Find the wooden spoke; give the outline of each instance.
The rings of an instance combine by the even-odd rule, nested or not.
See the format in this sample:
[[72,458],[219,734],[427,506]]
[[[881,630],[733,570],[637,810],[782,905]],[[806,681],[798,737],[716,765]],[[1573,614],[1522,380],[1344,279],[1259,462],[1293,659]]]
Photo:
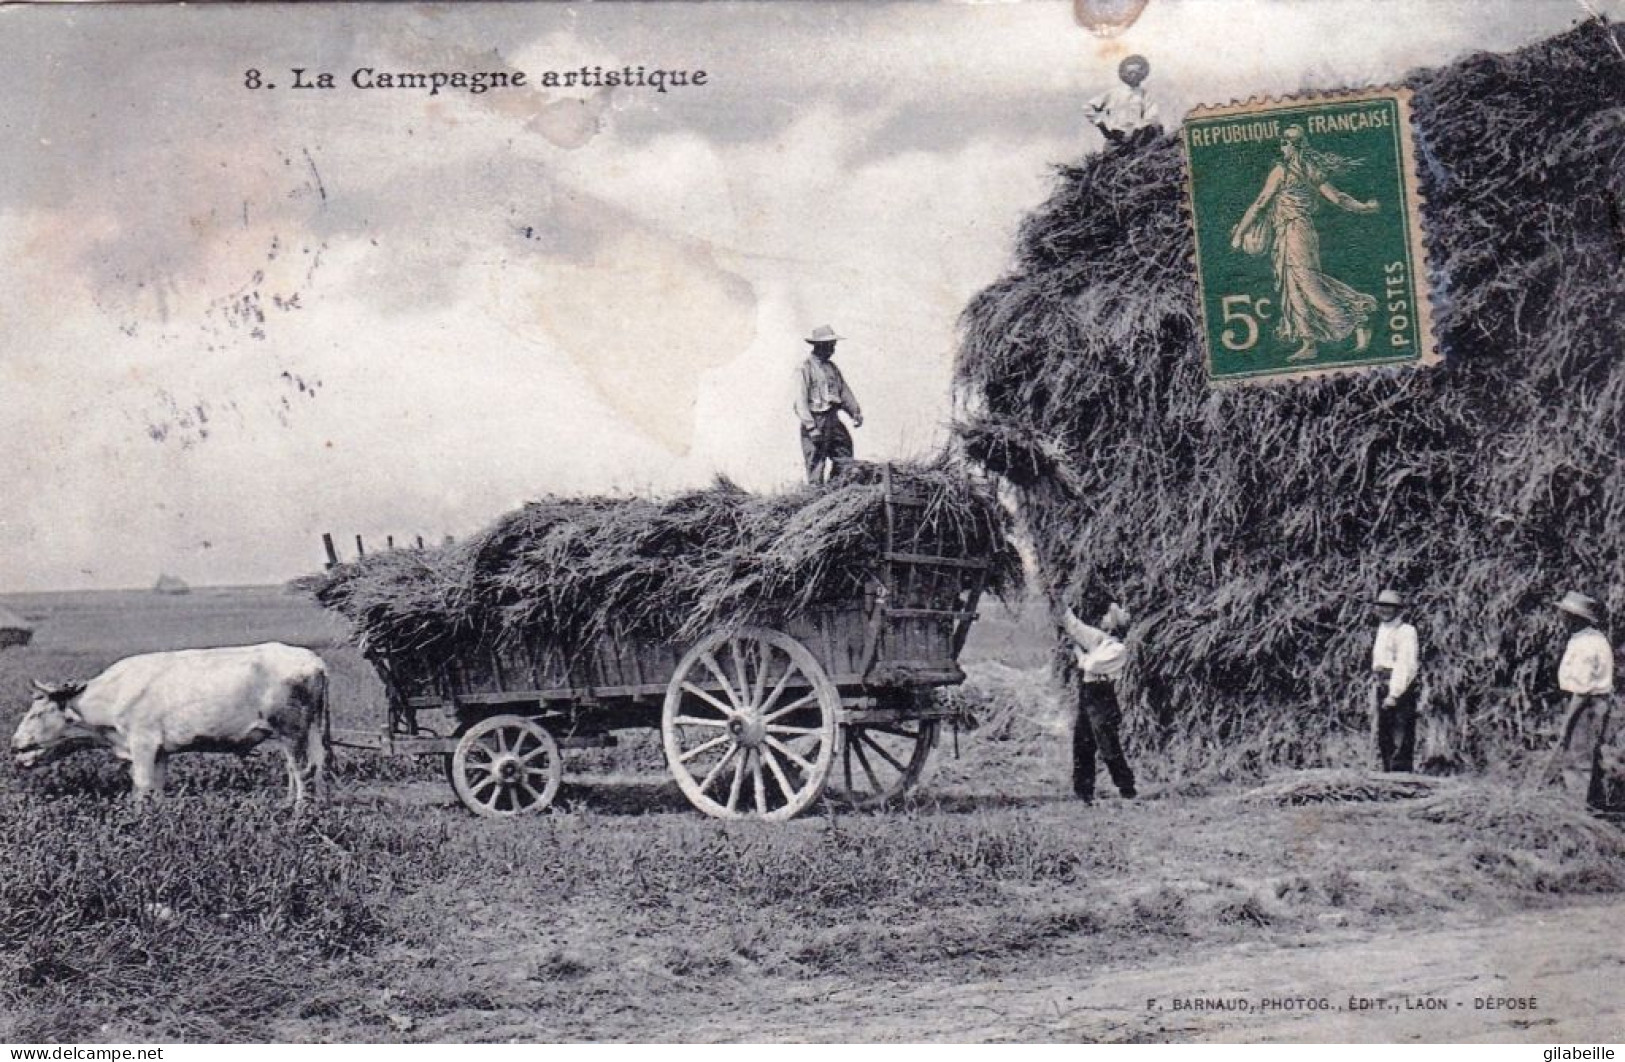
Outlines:
[[861,742],[853,742],[852,748],[863,770],[873,787],[877,790],[883,788],[879,778],[876,774],[865,753]]
[[821,733],[820,729],[813,728],[797,727],[778,724],[772,724],[764,728],[768,733],[784,735],[816,735]]
[[734,715],[734,710],[716,699],[703,689],[691,683],[684,681],[683,686],[684,690],[706,702],[720,711],[726,716]]
[[743,754],[736,759],[726,807],[728,811],[733,812],[737,810],[737,803],[743,784],[745,760],[748,754]]
[[721,744],[729,743],[732,739],[731,735],[722,735],[697,746],[683,754],[680,758],[680,762],[685,763]]
[[723,720],[704,719],[690,716],[679,716],[673,722],[678,725],[717,728],[727,727],[727,722]]
[[780,676],[771,692],[761,704],[760,709],[764,714],[769,712],[774,706],[786,688],[790,677],[798,672],[793,659],[787,660],[785,671]]
[[753,788],[756,807],[758,814],[764,814],[768,811],[766,799],[760,748],[755,755],[751,757],[753,778]]
[[759,751],[760,757],[765,760],[780,790],[781,795],[786,799],[790,799],[795,791],[771,750],[771,743],[766,743]]
[[748,707],[755,703],[750,698],[750,692],[752,685],[748,677],[748,670],[745,652],[737,638],[729,641],[730,651],[734,664],[734,671],[740,695],[740,707]]
[[856,736],[859,742],[866,744],[878,755],[884,759],[900,773],[906,771],[906,766],[890,754],[868,735],[860,731]]
[[784,707],[763,715],[763,723],[770,723],[792,712],[808,706],[818,700],[818,690],[814,691]]
[[752,691],[752,704],[760,707],[763,703],[764,694],[766,690],[766,678],[770,668],[773,650],[771,646],[759,646],[757,656],[757,666],[754,677],[755,681]]
[[814,765],[805,759],[792,749],[769,735],[764,741],[766,746],[777,750],[804,772],[810,773],[815,770]]
[[698,789],[701,794],[706,793],[721,771],[739,752],[739,746],[734,744],[712,768],[699,785]]
[[737,712],[745,707],[739,696],[734,690],[713,653],[707,652],[701,658],[704,665],[711,673],[720,685],[733,706],[732,711]]

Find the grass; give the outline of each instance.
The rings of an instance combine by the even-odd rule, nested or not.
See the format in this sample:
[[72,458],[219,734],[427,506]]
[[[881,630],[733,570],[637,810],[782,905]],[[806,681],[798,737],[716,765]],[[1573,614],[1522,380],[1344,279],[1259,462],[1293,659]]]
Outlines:
[[[437,769],[346,754],[338,759],[335,802],[303,817],[281,808],[280,767],[269,757],[178,756],[176,794],[140,815],[128,805],[122,767],[97,754],[79,754],[40,774],[0,773],[0,1040],[629,1039],[675,1036],[770,993],[785,998],[847,986],[989,979],[1049,957],[1084,969],[1183,956],[1194,948],[1305,942],[1330,924],[1369,932],[1625,890],[1625,850],[1612,832],[1548,800],[1482,781],[1440,781],[1433,796],[1400,802],[1280,806],[1214,780],[1217,795],[1196,799],[1157,762],[1143,762],[1150,800],[1079,808],[1066,793],[1065,717],[1040,670],[970,660],[982,730],[960,735],[960,759],[947,739],[917,799],[901,810],[853,815],[814,814],[782,826],[719,823],[694,813],[637,751],[603,765],[623,782],[574,773],[561,811],[520,823],[478,821],[450,802]],[[336,708],[343,725],[376,725],[382,691],[313,605],[267,591],[196,592],[184,607],[153,595],[33,597],[23,603],[40,621],[36,644],[0,655],[0,725],[14,724],[29,676],[76,677],[130,646],[201,644],[272,634],[319,648],[338,676]],[[1031,637],[1033,617],[993,613],[979,643],[1000,654]]]

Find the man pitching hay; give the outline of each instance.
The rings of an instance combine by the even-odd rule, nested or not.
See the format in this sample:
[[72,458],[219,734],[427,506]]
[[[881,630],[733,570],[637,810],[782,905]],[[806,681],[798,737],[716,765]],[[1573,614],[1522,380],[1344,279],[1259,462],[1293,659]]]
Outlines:
[[853,440],[839,416],[843,411],[850,417],[853,429],[862,426],[861,406],[832,360],[839,337],[828,324],[817,328],[805,339],[813,348],[799,368],[794,409],[801,423],[801,444],[808,482],[817,485],[838,472],[842,464],[851,461],[854,455]]
[[1077,713],[1073,734],[1073,789],[1079,799],[1092,804],[1094,795],[1097,751],[1111,778],[1124,798],[1136,797],[1135,778],[1124,753],[1120,739],[1121,713],[1114,682],[1125,666],[1127,654],[1125,644],[1114,635],[1127,624],[1128,614],[1118,603],[1112,602],[1098,628],[1084,623],[1067,607],[1062,618],[1063,628],[1075,644],[1074,656],[1077,667]]
[[1610,720],[1613,689],[1613,650],[1603,630],[1601,603],[1583,593],[1568,591],[1555,605],[1564,614],[1571,632],[1557,672],[1560,689],[1568,695],[1568,707],[1553,756],[1552,772],[1568,795],[1585,798],[1588,804],[1601,804],[1602,773],[1598,767]]
[[1372,648],[1373,716],[1376,750],[1383,772],[1409,772],[1413,771],[1417,715],[1417,679],[1419,667],[1419,641],[1416,628],[1404,619],[1405,601],[1394,589],[1384,589],[1373,603],[1378,622]]
[[1148,98],[1142,85],[1149,73],[1149,62],[1141,55],[1130,55],[1119,64],[1118,73],[1121,84],[1092,99],[1085,108],[1086,116],[1113,147],[1121,147],[1142,143],[1160,134],[1162,130],[1159,109]]

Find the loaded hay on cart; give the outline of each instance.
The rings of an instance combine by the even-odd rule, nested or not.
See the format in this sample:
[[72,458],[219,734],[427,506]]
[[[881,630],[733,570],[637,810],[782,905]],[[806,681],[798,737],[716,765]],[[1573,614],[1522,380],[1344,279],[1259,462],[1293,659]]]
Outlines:
[[444,755],[453,787],[466,806],[481,815],[508,816],[543,810],[556,795],[562,776],[559,748],[612,745],[614,729],[659,728],[669,769],[691,803],[714,817],[791,818],[825,794],[859,807],[884,803],[917,781],[948,710],[929,691],[964,680],[957,661],[983,590],[1003,591],[1019,582],[1019,562],[1006,540],[1003,513],[990,491],[945,462],[913,466],[858,466],[838,484],[771,495],[750,494],[727,482],[664,500],[615,498],[547,499],[524,506],[462,544],[370,555],[301,582],[320,603],[343,614],[388,691],[389,717],[381,732],[338,732],[337,741],[404,755]]

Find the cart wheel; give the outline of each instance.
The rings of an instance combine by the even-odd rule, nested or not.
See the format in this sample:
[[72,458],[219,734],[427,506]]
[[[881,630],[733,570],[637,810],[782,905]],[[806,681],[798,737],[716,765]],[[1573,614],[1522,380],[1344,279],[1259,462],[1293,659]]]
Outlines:
[[462,803],[475,814],[486,817],[509,817],[542,811],[551,804],[562,782],[562,765],[557,745],[551,734],[531,720],[515,715],[499,715],[477,722],[462,735],[450,760],[451,783]]
[[856,723],[841,725],[841,748],[826,789],[826,796],[848,807],[862,809],[881,807],[899,797],[918,782],[924,772],[930,753],[936,742],[940,724],[936,719],[917,719],[886,723]]
[[836,748],[841,694],[811,652],[793,638],[776,631],[748,627],[736,633],[714,633],[693,648],[680,661],[669,684],[663,708],[662,731],[667,762],[680,788],[695,807],[713,817],[789,820],[818,799],[829,776]]

